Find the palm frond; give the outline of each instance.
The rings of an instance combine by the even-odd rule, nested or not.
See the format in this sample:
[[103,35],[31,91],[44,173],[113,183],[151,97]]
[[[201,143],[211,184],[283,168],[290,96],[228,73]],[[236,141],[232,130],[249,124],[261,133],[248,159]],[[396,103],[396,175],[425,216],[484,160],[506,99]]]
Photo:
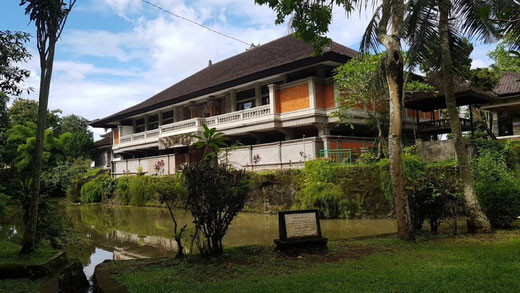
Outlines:
[[381,46],[378,40],[378,29],[381,16],[382,7],[381,5],[376,7],[373,15],[370,21],[367,26],[362,38],[360,46],[360,51],[363,53],[369,53],[370,51],[379,52],[380,46]]
[[496,37],[498,34],[498,30],[492,21],[481,13],[482,7],[490,6],[492,1],[486,0],[453,0],[452,7],[452,14],[457,26],[460,30],[461,34],[469,38],[476,37],[477,39],[488,43],[496,41]]

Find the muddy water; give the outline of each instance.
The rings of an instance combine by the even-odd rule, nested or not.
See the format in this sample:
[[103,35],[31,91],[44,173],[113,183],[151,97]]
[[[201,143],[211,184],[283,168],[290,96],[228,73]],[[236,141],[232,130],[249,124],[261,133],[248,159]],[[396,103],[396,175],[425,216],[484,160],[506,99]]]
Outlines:
[[[89,205],[67,206],[66,211],[72,221],[74,228],[88,240],[78,248],[71,248],[66,251],[70,257],[79,258],[85,266],[84,271],[88,277],[92,276],[95,266],[107,259],[122,260],[127,259],[172,256],[176,254],[176,245],[172,236],[173,225],[168,210],[164,208],[119,206],[102,204],[93,204]],[[224,247],[251,245],[273,245],[273,241],[278,235],[278,222],[276,214],[241,213],[233,222],[224,240]],[[336,220],[321,220],[322,234],[331,240],[391,233],[396,231],[395,221],[390,219],[350,220],[334,219]],[[192,216],[181,208],[174,211],[177,219],[181,225],[188,224],[188,234],[193,231]]]

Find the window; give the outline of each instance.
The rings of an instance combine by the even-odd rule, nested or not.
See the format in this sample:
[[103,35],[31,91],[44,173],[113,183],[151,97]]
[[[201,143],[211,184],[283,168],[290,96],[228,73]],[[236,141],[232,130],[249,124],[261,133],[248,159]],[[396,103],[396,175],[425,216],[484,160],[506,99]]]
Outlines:
[[158,116],[157,114],[148,117],[148,130],[150,130],[157,129],[159,125]]
[[162,115],[162,124],[170,124],[174,122],[174,115],[173,110],[169,110],[171,111],[163,112]]
[[268,105],[270,103],[269,96],[269,89],[267,85],[265,85],[261,87],[261,101],[262,105]]
[[239,92],[236,95],[236,101],[237,99],[236,107],[236,111],[240,110],[249,109],[255,107],[255,89],[253,88],[251,89]]
[[499,136],[506,136],[513,135],[513,128],[512,117],[507,113],[501,112],[503,113],[498,113],[498,124]]
[[135,131],[136,133],[145,131],[145,119],[143,118],[138,118],[140,119],[136,119],[135,124]]
[[246,102],[241,102],[237,103],[237,112],[238,110],[242,110],[249,109],[255,107],[255,100],[251,100]]

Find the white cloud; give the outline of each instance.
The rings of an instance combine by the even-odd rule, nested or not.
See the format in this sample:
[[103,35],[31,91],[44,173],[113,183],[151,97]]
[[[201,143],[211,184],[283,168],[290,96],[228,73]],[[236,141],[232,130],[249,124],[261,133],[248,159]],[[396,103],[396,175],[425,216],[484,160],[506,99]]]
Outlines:
[[[207,66],[210,58],[214,63],[244,51],[247,46],[216,34],[198,26],[167,14],[138,0],[92,0],[84,3],[76,13],[101,13],[117,15],[127,20],[128,28],[122,31],[115,32],[108,28],[104,30],[88,28],[88,22],[83,27],[65,30],[58,46],[49,107],[62,109],[65,114],[75,113],[91,120],[107,116],[144,100]],[[274,22],[276,15],[269,7],[255,5],[253,0],[149,0],[166,9],[249,43],[265,43],[284,35],[287,28],[286,24],[275,26]],[[341,9],[335,8],[329,34],[333,40],[357,50],[360,39],[371,16],[371,11],[351,14],[349,20]],[[27,65],[34,73],[28,83],[36,89],[30,97],[36,99],[38,90],[39,72],[37,54],[33,54],[34,59]]]

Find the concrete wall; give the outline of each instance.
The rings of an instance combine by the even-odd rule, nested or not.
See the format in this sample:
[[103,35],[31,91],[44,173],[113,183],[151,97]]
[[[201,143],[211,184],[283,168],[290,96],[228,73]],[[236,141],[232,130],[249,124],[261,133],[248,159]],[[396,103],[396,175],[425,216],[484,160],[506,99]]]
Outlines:
[[[147,175],[163,175],[174,174],[177,166],[176,161],[176,157],[173,153],[169,155],[166,155],[150,157],[117,161],[113,161],[113,168],[112,173],[115,177],[119,177],[125,174],[136,174],[140,165],[142,168],[142,172]],[[155,169],[155,164],[162,160],[164,162],[164,166],[157,172]]]
[[[456,154],[454,144],[454,140],[450,140],[428,141],[416,140],[417,150],[417,154],[424,160],[428,162],[442,161],[450,159],[456,159]],[[475,145],[467,145],[467,150],[470,157],[473,157],[475,153]]]
[[320,138],[312,137],[310,138],[300,139],[271,143],[256,145],[224,150],[224,155],[222,160],[226,159],[226,153],[228,162],[237,168],[245,168],[251,170],[274,169],[282,169],[301,168],[306,161],[316,159],[319,154],[319,150],[323,148],[323,144]]

